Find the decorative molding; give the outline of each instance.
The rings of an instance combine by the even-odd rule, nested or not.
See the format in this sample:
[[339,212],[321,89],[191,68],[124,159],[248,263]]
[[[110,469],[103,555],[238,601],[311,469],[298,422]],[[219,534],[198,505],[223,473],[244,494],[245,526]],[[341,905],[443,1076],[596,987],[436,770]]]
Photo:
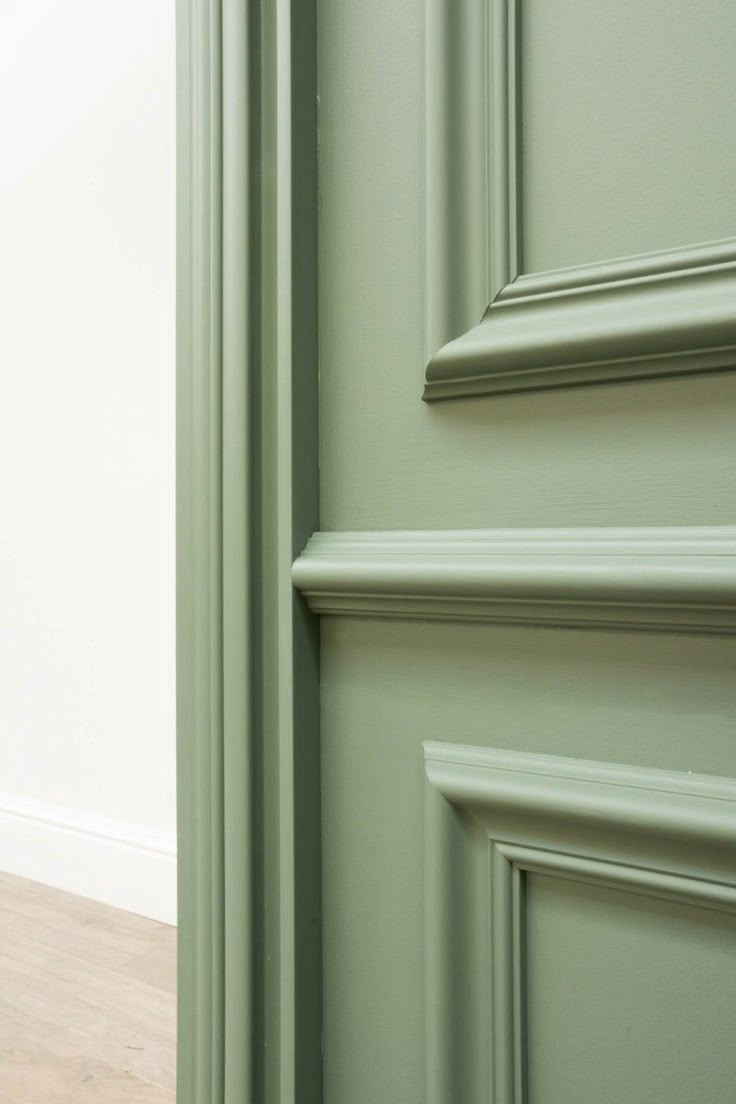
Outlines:
[[14,794],[0,794],[0,870],[45,884],[168,924],[176,924],[176,841],[164,833],[145,832],[132,825],[63,808],[46,802],[32,801]]
[[491,304],[480,324],[440,349],[427,368],[426,399],[448,398],[731,369],[736,368],[736,238],[716,243],[529,276],[521,276],[502,290]]
[[[427,1099],[430,1104],[447,1104],[451,1086],[462,1085],[462,1100],[521,1101],[526,1100],[526,987],[525,908],[527,875],[534,872],[710,908],[736,912],[736,780],[506,751],[429,743],[425,745],[426,797],[426,848]],[[451,1030],[457,1013],[475,1021],[475,1036],[469,1050],[462,1032]],[[465,816],[477,826],[476,847],[463,820]],[[474,928],[464,919],[470,908],[476,913]],[[484,1059],[488,1037],[491,1041],[491,1061]]]
[[316,26],[313,0],[177,0],[178,161],[177,202],[177,673],[179,885],[178,1057],[177,1098],[182,1104],[321,1102],[321,990],[319,798],[319,689],[317,627],[291,588],[290,563],[317,523],[316,190]]
[[425,345],[427,361],[446,343],[474,326],[488,304],[519,272],[518,174],[515,154],[518,143],[518,50],[519,0],[469,0],[461,6],[449,0],[424,0],[425,41],[424,66],[425,125],[424,146],[425,214]]
[[521,7],[518,0],[474,0],[460,17],[450,0],[425,0],[425,401],[736,369],[736,238],[543,273],[522,275],[520,125]]
[[540,625],[717,633],[736,632],[736,527],[649,529],[574,529],[315,533],[293,566],[293,581],[317,614],[407,619],[497,622]]

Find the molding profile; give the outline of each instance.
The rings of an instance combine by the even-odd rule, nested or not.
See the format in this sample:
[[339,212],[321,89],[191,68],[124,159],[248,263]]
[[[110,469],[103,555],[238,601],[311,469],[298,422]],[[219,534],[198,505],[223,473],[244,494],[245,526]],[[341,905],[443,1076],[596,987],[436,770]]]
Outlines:
[[500,530],[315,533],[293,566],[293,581],[316,614],[401,619],[476,622],[729,634],[736,631],[736,527],[693,528]]
[[[425,744],[426,806],[425,850],[427,1023],[426,1098],[429,1104],[445,1104],[455,1089],[458,1099],[501,1103],[526,1099],[526,986],[525,907],[527,874],[539,873],[712,909],[736,911],[736,780],[491,749],[429,743]],[[487,1038],[491,1039],[491,1061],[487,1056]]]
[[497,295],[479,324],[440,349],[427,367],[425,400],[489,394],[733,369],[736,363],[736,238],[720,242],[517,278]]
[[316,1103],[321,1100],[321,995],[318,627],[294,594],[290,576],[292,560],[318,523],[316,293],[316,24],[313,0],[177,0],[177,750],[179,919],[177,1100],[182,1104]]
[[517,150],[518,138],[518,0],[467,0],[461,6],[448,0],[424,0],[424,86],[425,108],[424,172],[425,188],[425,345],[427,361],[440,348],[476,324],[488,304],[518,273],[519,236]]
[[450,0],[425,0],[425,385],[423,398],[428,401],[736,369],[736,238],[535,274],[522,274],[520,121],[521,7],[518,0],[473,0],[460,21]]

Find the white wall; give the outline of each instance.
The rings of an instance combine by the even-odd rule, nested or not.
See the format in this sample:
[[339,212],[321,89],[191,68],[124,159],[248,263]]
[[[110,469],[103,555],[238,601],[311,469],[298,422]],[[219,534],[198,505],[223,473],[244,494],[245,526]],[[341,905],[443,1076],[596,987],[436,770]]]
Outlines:
[[175,914],[174,521],[174,336],[175,172],[174,0],[3,0],[0,4],[0,868],[172,922]]

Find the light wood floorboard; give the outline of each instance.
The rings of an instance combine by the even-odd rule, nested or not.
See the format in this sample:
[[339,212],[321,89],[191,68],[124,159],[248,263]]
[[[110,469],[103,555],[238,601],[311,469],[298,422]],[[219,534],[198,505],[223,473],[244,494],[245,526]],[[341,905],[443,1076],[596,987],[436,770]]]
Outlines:
[[176,929],[168,926],[0,872],[0,1102],[6,1104],[171,1104],[175,1099]]

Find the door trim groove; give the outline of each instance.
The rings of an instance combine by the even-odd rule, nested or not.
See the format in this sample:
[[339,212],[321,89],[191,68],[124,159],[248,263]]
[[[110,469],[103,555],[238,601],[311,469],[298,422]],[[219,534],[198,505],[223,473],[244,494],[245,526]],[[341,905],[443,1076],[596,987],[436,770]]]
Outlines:
[[316,12],[313,0],[177,0],[178,137],[177,208],[177,763],[179,907],[177,1089],[178,1104],[314,1104],[321,1100],[321,988],[318,626],[291,588],[291,562],[318,523],[316,281]]
[[321,532],[314,534],[292,568],[294,582],[316,614],[418,620],[485,622],[595,628],[731,634],[736,631],[736,527],[629,528],[354,532]]

